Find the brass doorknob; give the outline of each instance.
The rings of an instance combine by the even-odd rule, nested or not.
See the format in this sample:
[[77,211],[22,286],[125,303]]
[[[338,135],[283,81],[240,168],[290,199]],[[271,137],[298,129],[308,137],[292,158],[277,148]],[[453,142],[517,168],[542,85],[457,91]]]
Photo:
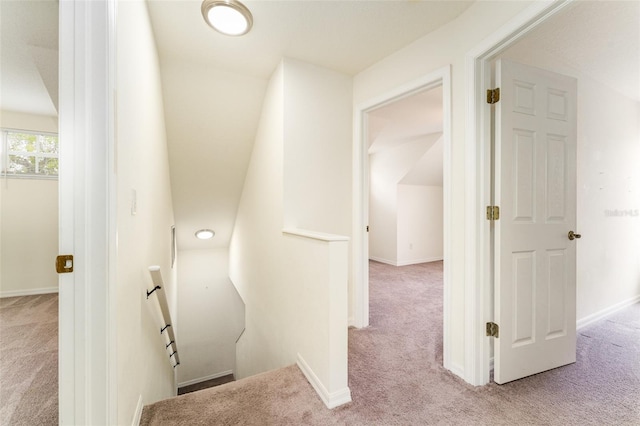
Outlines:
[[569,231],[568,234],[568,239],[571,240],[577,239],[581,238],[581,234],[574,233],[574,231]]

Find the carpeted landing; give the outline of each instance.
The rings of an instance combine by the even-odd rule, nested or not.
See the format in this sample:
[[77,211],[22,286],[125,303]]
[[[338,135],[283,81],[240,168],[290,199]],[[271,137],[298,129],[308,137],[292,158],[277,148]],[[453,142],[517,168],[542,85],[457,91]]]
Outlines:
[[5,298],[0,298],[0,425],[58,425],[58,294],[46,294],[45,295]]
[[442,367],[442,262],[408,266],[399,268],[372,262],[370,286],[371,324],[367,329],[349,329],[349,381],[353,402],[333,410],[326,409],[311,386],[295,365],[213,388],[192,393],[152,404],[144,408],[141,425],[502,425],[640,425],[640,303],[579,331],[577,363],[504,385],[470,386]]

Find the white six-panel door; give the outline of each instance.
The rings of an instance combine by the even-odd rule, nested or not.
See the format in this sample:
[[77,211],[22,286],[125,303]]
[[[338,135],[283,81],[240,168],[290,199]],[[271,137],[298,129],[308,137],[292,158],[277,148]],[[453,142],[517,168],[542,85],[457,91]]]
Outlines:
[[495,202],[500,208],[500,217],[494,226],[495,246],[494,256],[495,286],[495,321],[499,326],[499,334],[494,347],[494,379],[496,383],[503,383],[574,362],[576,354],[576,240],[569,240],[568,233],[576,230],[576,101],[577,83],[575,79],[532,67],[502,60],[496,64],[496,82],[501,91],[500,100],[496,105],[495,144]]

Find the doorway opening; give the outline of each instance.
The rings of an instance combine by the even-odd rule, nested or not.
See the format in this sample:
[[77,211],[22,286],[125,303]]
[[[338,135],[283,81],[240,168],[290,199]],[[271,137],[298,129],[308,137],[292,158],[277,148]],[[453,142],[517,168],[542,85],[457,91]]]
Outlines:
[[369,259],[395,266],[402,266],[443,260],[442,193],[443,175],[442,86],[438,86],[390,103],[367,113],[367,131],[369,162]]
[[[612,219],[615,211],[633,214],[637,201],[639,174],[625,159],[638,155],[637,146],[623,141],[637,138],[637,118],[630,117],[629,111],[636,111],[640,97],[637,75],[630,81],[622,74],[612,80],[605,69],[634,70],[639,64],[637,48],[630,54],[621,54],[622,44],[614,42],[619,38],[627,40],[637,39],[637,9],[637,5],[622,3],[603,5],[595,3],[557,2],[546,5],[533,5],[506,26],[497,31],[468,55],[471,123],[466,148],[470,167],[467,191],[467,221],[470,225],[465,238],[471,253],[465,275],[478,285],[469,288],[466,325],[466,341],[471,355],[466,362],[467,381],[479,385],[487,383],[490,377],[491,355],[489,340],[482,329],[485,323],[493,319],[493,279],[491,269],[491,239],[482,211],[491,204],[490,195],[490,110],[485,104],[485,90],[492,87],[492,63],[498,58],[505,58],[546,69],[578,79],[577,231],[584,235],[578,247],[576,316],[577,329],[637,300],[637,277],[617,277],[618,271],[631,269],[624,263],[633,264],[624,251],[633,251],[630,247],[618,249],[614,241],[623,234],[616,229],[626,223],[627,231],[638,235],[637,221]],[[593,19],[600,20],[604,12],[607,16],[607,24],[594,30],[589,24]],[[595,282],[616,283],[605,290]],[[559,42],[552,46],[545,42],[547,36]],[[604,266],[608,259],[615,259],[616,266]],[[628,90],[614,88],[629,81]],[[597,50],[595,41],[609,47]],[[623,128],[631,136],[626,136],[621,133]],[[623,105],[631,106],[625,112]],[[604,246],[609,247],[603,255]],[[618,120],[607,120],[616,116]]]
[[419,325],[425,322],[442,325],[443,209],[443,86],[439,85],[410,95],[367,112],[366,118],[367,126],[366,133],[369,157],[369,253],[370,313],[372,325],[384,328],[390,322],[396,322],[396,330],[425,335],[429,352],[434,351],[429,357],[442,362],[442,328],[437,326],[425,329]]
[[0,85],[0,189],[0,344],[3,350],[3,364],[0,368],[0,381],[4,389],[0,404],[0,424],[41,424],[58,423],[58,360],[59,356],[58,343],[58,277],[54,264],[58,251],[59,221],[58,185],[60,145],[58,139],[59,86],[58,69],[58,2],[1,2],[0,7],[1,24]]
[[356,107],[356,124],[354,178],[356,191],[354,211],[354,280],[351,325],[363,327],[369,326],[369,259],[397,266],[444,260],[442,265],[443,327],[443,365],[449,369],[449,273],[447,259],[449,250],[450,120],[450,67],[444,67],[422,78],[371,101]]

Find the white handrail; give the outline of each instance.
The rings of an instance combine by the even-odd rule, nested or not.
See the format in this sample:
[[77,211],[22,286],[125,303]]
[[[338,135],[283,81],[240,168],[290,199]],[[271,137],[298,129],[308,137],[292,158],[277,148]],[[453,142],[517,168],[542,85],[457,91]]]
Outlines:
[[165,334],[167,340],[166,349],[171,348],[169,358],[173,358],[175,361],[174,368],[180,364],[175,335],[172,325],[171,317],[165,291],[155,291],[164,289],[160,266],[148,266],[154,287],[151,291],[147,291],[147,300],[152,293],[156,293],[163,319],[163,325],[160,330],[161,334]]

